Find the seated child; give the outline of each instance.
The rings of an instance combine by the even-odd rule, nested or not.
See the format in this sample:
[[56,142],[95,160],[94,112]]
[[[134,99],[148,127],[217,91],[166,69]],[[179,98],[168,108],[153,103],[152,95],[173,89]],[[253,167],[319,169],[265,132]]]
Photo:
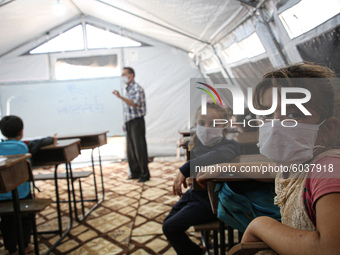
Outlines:
[[[241,242],[252,242],[263,241],[279,254],[339,254],[340,248],[340,220],[339,216],[340,206],[340,149],[332,147],[336,142],[336,134],[339,128],[339,121],[334,113],[335,104],[332,83],[335,77],[334,72],[328,68],[311,63],[299,63],[272,71],[264,75],[264,79],[257,85],[254,94],[254,105],[256,109],[269,109],[272,105],[272,96],[274,88],[278,90],[278,95],[277,107],[273,114],[265,118],[278,120],[272,125],[270,121],[260,128],[260,135],[259,142],[260,152],[276,163],[287,167],[287,172],[278,173],[275,180],[276,192],[275,203],[279,205],[282,217],[282,223],[268,217],[258,217],[251,222],[245,232]],[[302,105],[312,114],[307,115],[293,105],[288,104],[286,116],[281,113],[280,91],[286,87],[298,87],[307,89],[311,94],[311,99]],[[295,127],[281,127],[280,120],[293,119],[298,123]],[[291,98],[301,98],[301,93],[292,93]],[[293,82],[299,77],[299,83]]]
[[[2,140],[0,144],[5,143],[15,143],[27,148],[27,153],[29,152],[33,155],[38,151],[40,147],[47,145],[52,144],[56,141],[56,137],[48,137],[32,141],[25,143],[21,140],[23,136],[23,121],[19,117],[12,115],[3,117],[0,121],[0,128],[1,132],[8,140]],[[16,231],[14,227],[15,223],[14,215],[1,215],[1,234],[2,232],[5,247],[9,252],[11,254],[18,254],[17,245],[17,238]],[[24,235],[25,253],[33,251],[34,247],[30,244],[30,238],[32,226],[32,217],[35,216],[31,214],[27,214],[22,217]],[[32,198],[31,193],[29,181],[22,184],[17,188],[18,190],[19,199]],[[5,194],[0,194],[0,201],[7,201],[12,199],[11,191]],[[9,154],[2,150],[1,155],[7,155]]]
[[235,157],[240,154],[240,146],[235,140],[227,140],[224,135],[227,126],[220,124],[213,128],[213,119],[228,119],[227,110],[213,103],[207,103],[207,115],[201,115],[201,109],[199,108],[196,115],[197,123],[196,135],[189,145],[191,152],[190,160],[180,167],[179,171],[173,185],[173,193],[182,198],[175,204],[163,223],[163,231],[169,241],[177,253],[185,255],[196,254],[202,254],[203,249],[190,240],[185,231],[191,226],[211,222],[217,220],[216,215],[212,214],[212,209],[209,200],[207,191],[195,191],[190,188],[183,196],[182,189],[182,184],[186,189],[187,185],[186,178],[190,177],[190,166],[203,166],[225,162],[229,162]]

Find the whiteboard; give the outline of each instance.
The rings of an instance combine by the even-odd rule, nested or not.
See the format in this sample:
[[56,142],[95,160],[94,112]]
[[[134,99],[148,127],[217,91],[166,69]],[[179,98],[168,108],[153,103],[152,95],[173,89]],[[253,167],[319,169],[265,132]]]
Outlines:
[[89,79],[83,80],[53,81],[45,82],[0,84],[1,116],[10,115],[16,115],[22,118],[24,122],[24,137],[46,136],[58,133],[58,136],[98,132],[109,131],[108,135],[122,135],[123,115],[123,102],[111,93],[114,90],[122,91],[122,85],[120,77],[114,77],[112,78]]

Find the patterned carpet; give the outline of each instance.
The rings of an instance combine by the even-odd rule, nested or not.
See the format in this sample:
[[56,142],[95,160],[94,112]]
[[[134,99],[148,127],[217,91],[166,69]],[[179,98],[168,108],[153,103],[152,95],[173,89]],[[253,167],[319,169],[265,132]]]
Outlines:
[[[93,255],[100,254],[129,254],[133,255],[154,254],[176,254],[162,233],[162,222],[172,207],[179,199],[172,194],[172,184],[179,167],[185,162],[151,162],[149,166],[152,178],[147,183],[137,183],[136,181],[126,180],[128,167],[126,162],[103,164],[105,195],[105,201],[94,211],[88,217],[84,222],[79,223],[74,220],[74,224],[70,233],[63,241],[51,254]],[[57,219],[56,204],[54,203],[37,216],[38,231],[57,229]],[[42,192],[36,192],[37,198],[51,198],[55,200],[54,181],[36,181],[36,185]],[[39,248],[42,255],[59,237],[54,234],[39,235]],[[93,179],[92,176],[81,180],[85,198],[94,198]],[[68,204],[64,202],[61,206],[63,214],[63,226],[65,230],[68,225]],[[61,199],[67,199],[66,181],[60,181],[60,189]],[[189,236],[200,245],[200,233],[193,232],[191,227],[188,232]],[[34,173],[42,173],[53,172],[53,168],[48,169],[36,169]],[[91,170],[90,166],[72,170],[74,171],[84,171]],[[78,182],[74,182],[76,193],[79,194]],[[91,208],[94,202],[87,202],[86,207]],[[0,255],[5,253],[3,246],[0,250]],[[97,177],[98,188],[101,188],[100,181]],[[63,166],[58,170],[63,172]],[[99,172],[97,168],[97,176]]]

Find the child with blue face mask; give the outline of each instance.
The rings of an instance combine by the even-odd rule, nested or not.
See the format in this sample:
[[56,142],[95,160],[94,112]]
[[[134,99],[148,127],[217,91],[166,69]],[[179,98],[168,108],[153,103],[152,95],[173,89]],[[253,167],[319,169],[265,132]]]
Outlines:
[[193,191],[191,188],[183,194],[182,187],[187,188],[187,183],[186,179],[190,176],[190,166],[204,166],[213,164],[230,162],[235,157],[240,154],[240,146],[235,140],[227,140],[225,137],[227,130],[225,125],[218,124],[214,127],[213,123],[214,119],[229,119],[227,111],[225,108],[213,103],[207,103],[207,114],[202,116],[200,107],[197,111],[196,118],[196,134],[190,142],[189,146],[190,152],[190,160],[181,167],[175,180],[173,186],[173,193],[181,198],[173,207],[171,211],[163,223],[163,231],[169,241],[177,253],[185,255],[196,254],[203,255],[203,249],[190,240],[185,231],[191,226],[211,222],[217,220],[216,215],[213,215],[207,191]]
[[[331,69],[311,63],[300,63],[272,71],[264,75],[264,79],[256,86],[253,98],[255,109],[269,109],[272,105],[273,91],[276,87],[279,95],[283,87],[298,87],[307,89],[311,94],[311,99],[303,105],[312,115],[305,115],[297,106],[287,104],[286,115],[282,114],[281,103],[278,99],[276,110],[264,119],[271,119],[275,121],[266,122],[260,129],[259,144],[261,154],[265,155],[274,162],[289,170],[277,173],[275,180],[275,202],[280,208],[282,223],[268,217],[258,217],[251,222],[243,235],[242,242],[255,242],[262,241],[279,254],[339,254],[340,248],[340,223],[339,219],[340,203],[340,149],[333,146],[337,144],[337,134],[339,130],[339,121],[334,113],[335,105],[333,86],[335,75]],[[301,99],[301,94],[292,93],[291,98]],[[291,127],[282,126],[283,121],[287,124],[291,122]],[[294,78],[299,78],[296,83]]]

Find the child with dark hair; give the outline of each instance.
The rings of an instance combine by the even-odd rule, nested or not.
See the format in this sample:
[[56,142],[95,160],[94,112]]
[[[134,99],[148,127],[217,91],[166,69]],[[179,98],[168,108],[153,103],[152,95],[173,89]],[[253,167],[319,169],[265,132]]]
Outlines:
[[[0,141],[0,155],[8,155],[13,153],[8,146],[12,148],[19,148],[20,153],[29,153],[34,154],[38,151],[40,147],[56,142],[56,136],[52,137],[48,137],[27,142],[22,142],[24,124],[21,118],[13,115],[3,117],[0,121],[0,127],[1,133],[8,139]],[[5,248],[9,251],[10,255],[18,254],[17,246],[16,229],[14,228],[15,222],[14,215],[1,215],[1,230],[3,237]],[[22,217],[24,235],[25,253],[33,251],[35,247],[30,242],[30,238],[32,227],[32,221],[35,214],[27,214]],[[17,187],[18,191],[19,199],[32,198],[30,186],[29,182],[26,182]],[[4,194],[0,194],[0,201],[7,201],[12,199],[11,191]]]

